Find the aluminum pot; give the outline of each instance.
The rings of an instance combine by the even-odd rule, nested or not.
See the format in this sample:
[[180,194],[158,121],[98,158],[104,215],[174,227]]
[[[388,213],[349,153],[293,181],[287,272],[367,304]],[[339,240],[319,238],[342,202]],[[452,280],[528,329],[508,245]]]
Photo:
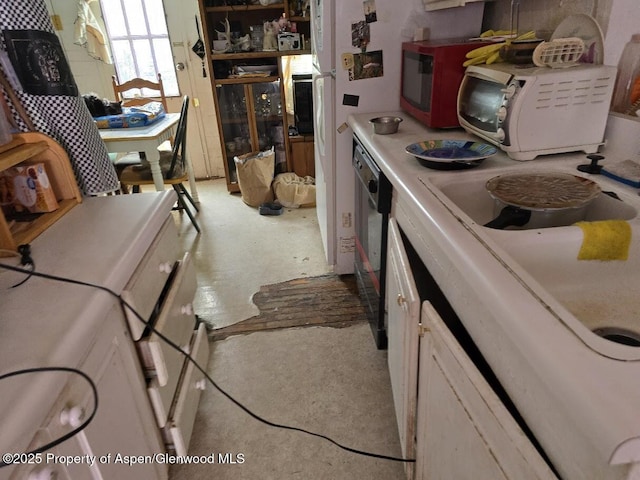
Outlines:
[[503,229],[508,227],[543,228],[571,225],[585,219],[588,207],[602,191],[595,182],[585,178],[560,172],[550,173],[523,173],[497,176],[487,181],[486,189],[495,201],[494,214],[496,218],[484,225],[490,228]]
[[393,134],[397,132],[399,125],[403,120],[401,117],[389,116],[384,116],[371,119],[370,122],[373,126],[375,134]]

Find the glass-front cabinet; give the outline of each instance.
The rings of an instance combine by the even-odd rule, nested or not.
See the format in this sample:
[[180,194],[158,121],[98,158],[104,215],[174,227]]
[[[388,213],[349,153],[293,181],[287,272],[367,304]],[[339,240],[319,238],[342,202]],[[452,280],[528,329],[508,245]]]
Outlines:
[[276,164],[275,173],[292,171],[289,146],[289,115],[285,106],[285,91],[289,91],[290,73],[283,65],[282,56],[310,54],[310,2],[301,0],[198,0],[203,29],[205,60],[209,67],[211,84],[215,94],[217,120],[228,190],[232,192],[239,192],[234,157],[246,153],[259,151],[274,147]]
[[276,165],[275,174],[288,171],[286,153],[288,149],[285,120],[283,113],[283,94],[281,81],[277,76],[263,79],[242,82],[227,80],[228,83],[221,82],[216,87],[220,130],[224,147],[223,151],[228,188],[232,192],[239,191],[234,157],[248,153],[274,148]]

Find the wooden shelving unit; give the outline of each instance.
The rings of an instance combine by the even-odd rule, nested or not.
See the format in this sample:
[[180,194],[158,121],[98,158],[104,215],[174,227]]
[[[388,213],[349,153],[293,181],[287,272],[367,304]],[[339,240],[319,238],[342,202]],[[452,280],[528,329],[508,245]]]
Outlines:
[[[252,151],[259,151],[265,147],[274,146],[279,163],[278,170],[284,167],[286,171],[292,171],[293,166],[291,160],[286,109],[284,79],[282,75],[281,56],[310,54],[310,15],[301,17],[297,0],[286,0],[270,5],[253,4],[237,5],[223,5],[236,2],[221,0],[199,0],[207,57],[212,73],[210,80],[216,107],[217,122],[228,192],[239,192],[235,168],[234,156]],[[305,41],[303,50],[266,51],[254,48],[250,51],[242,51],[221,53],[213,52],[212,47],[218,31],[223,31],[227,20],[233,31],[243,36],[252,33],[251,27],[279,19],[284,13],[291,22],[296,22],[298,32]],[[232,76],[238,66],[261,65],[272,67],[271,76]],[[271,114],[265,114],[260,111],[265,108],[260,98],[268,94],[271,104],[279,103],[279,108],[273,108]]]
[[14,135],[12,142],[0,147],[0,172],[20,164],[26,164],[43,163],[50,183],[59,205],[58,209],[52,212],[39,214],[34,220],[27,222],[8,221],[0,210],[0,249],[16,251],[19,245],[29,243],[63,216],[75,206],[83,201],[74,176],[68,156],[62,147],[50,137],[40,133],[31,132]]

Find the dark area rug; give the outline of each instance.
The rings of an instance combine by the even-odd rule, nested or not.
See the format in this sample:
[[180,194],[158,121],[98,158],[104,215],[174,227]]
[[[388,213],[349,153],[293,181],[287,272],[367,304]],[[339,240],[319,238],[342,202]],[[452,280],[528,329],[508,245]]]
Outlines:
[[360,302],[354,275],[340,275],[331,274],[314,277],[300,278],[280,283],[262,286],[253,297],[253,301],[260,311],[259,315],[229,326],[209,331],[210,340],[219,340],[234,335],[292,327],[320,326],[343,327],[366,321],[365,311]]

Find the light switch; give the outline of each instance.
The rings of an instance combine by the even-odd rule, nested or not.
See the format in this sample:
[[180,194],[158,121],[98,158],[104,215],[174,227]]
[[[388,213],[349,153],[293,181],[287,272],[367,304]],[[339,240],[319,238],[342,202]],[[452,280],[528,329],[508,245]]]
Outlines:
[[55,15],[51,15],[51,21],[55,30],[59,31],[63,31],[63,26],[61,18],[58,14],[53,14]]

